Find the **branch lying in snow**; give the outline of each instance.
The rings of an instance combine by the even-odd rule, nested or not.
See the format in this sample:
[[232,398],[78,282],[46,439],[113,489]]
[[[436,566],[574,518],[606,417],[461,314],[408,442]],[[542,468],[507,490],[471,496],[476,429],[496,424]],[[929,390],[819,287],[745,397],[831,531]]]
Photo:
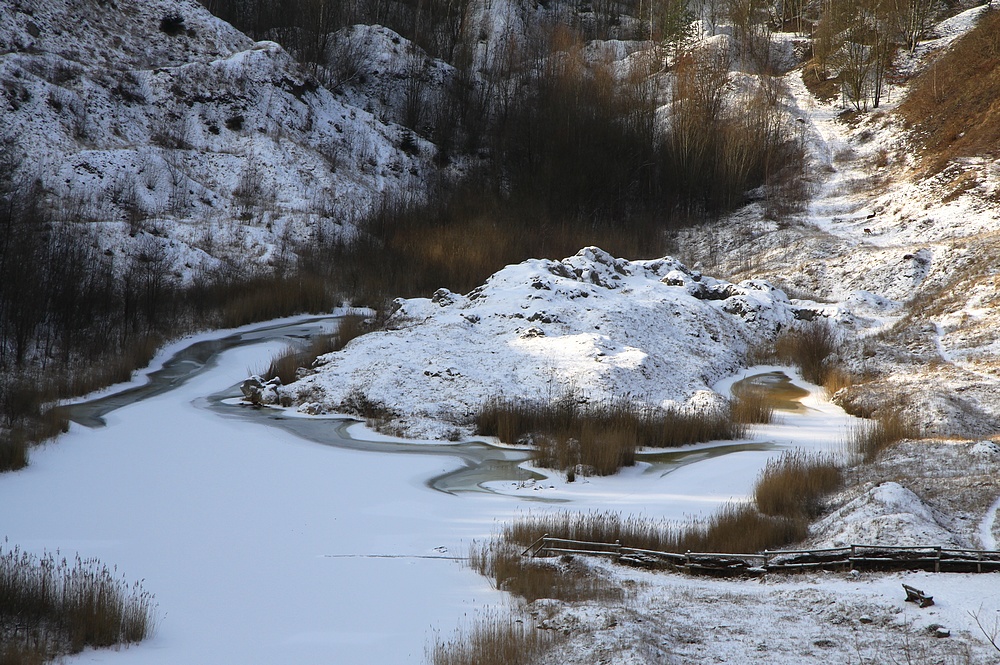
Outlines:
[[998,651],[1000,651],[1000,645],[998,641],[1000,634],[1000,619],[995,619],[991,630],[987,630],[980,618],[980,614],[982,607],[975,612],[970,611],[968,612],[984,635],[989,643]]

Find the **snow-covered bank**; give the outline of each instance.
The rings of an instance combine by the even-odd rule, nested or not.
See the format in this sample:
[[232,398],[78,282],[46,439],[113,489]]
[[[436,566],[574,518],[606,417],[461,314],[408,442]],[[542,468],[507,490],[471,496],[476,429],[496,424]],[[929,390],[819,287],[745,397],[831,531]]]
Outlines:
[[562,261],[532,260],[502,269],[466,296],[440,290],[430,299],[401,300],[388,329],[357,338],[342,351],[318,358],[314,373],[278,391],[310,412],[349,411],[352,400],[380,404],[395,414],[394,424],[409,435],[444,438],[449,432],[467,425],[479,407],[496,397],[549,401],[567,396],[596,402],[624,398],[651,404],[711,408],[723,400],[709,386],[740,369],[751,344],[765,344],[795,320],[796,313],[784,293],[765,282],[751,279],[734,285],[691,270],[673,258],[628,262],[592,246]]

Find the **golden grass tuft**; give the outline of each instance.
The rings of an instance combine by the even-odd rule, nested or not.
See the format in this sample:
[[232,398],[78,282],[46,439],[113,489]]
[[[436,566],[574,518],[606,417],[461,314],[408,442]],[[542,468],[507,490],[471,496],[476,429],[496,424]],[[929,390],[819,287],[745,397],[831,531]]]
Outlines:
[[436,637],[427,654],[427,660],[434,665],[526,665],[537,661],[538,657],[565,637],[561,631],[537,629],[529,622],[515,618],[511,615],[492,612],[480,617],[471,627],[459,629],[449,641]]
[[140,641],[151,634],[154,626],[155,606],[152,596],[137,583],[131,585],[113,575],[112,571],[95,559],[82,559],[78,556],[71,562],[48,554],[38,557],[16,549],[0,553],[0,635],[4,636],[5,662],[28,663],[50,660],[66,653],[77,653],[88,647],[100,648]]
[[634,464],[636,451],[643,448],[664,448],[714,440],[739,438],[745,431],[743,424],[735,419],[730,409],[696,412],[677,409],[652,408],[633,404],[623,399],[595,404],[581,403],[572,394],[550,402],[543,402],[515,399],[495,399],[484,404],[476,414],[477,433],[489,436],[496,436],[506,443],[531,443],[535,449],[534,459],[540,466],[568,471],[579,468],[600,475],[611,475],[621,468]]
[[593,574],[585,565],[574,565],[573,561],[567,562],[533,559],[521,555],[522,548],[508,541],[494,540],[486,544],[474,543],[470,549],[469,562],[471,567],[489,580],[496,589],[510,592],[530,602],[540,598],[551,598],[569,602],[592,600],[622,600],[623,594],[622,589],[603,577]]
[[769,461],[754,487],[754,501],[759,511],[766,515],[792,517],[815,517],[820,513],[823,497],[838,490],[843,484],[842,472],[831,455],[813,455],[797,451]]
[[883,412],[871,420],[864,421],[857,425],[850,433],[848,439],[848,449],[857,457],[867,463],[875,461],[881,452],[906,439],[918,438],[920,434],[919,429],[915,424],[899,414],[894,412]]
[[766,424],[772,422],[775,409],[775,399],[771,398],[767,391],[751,385],[734,391],[731,409],[732,418],[735,422],[743,424]]
[[800,368],[804,379],[816,385],[823,385],[832,366],[830,358],[838,349],[838,341],[832,328],[824,322],[818,322],[786,332],[775,342],[775,354],[781,362],[794,365]]

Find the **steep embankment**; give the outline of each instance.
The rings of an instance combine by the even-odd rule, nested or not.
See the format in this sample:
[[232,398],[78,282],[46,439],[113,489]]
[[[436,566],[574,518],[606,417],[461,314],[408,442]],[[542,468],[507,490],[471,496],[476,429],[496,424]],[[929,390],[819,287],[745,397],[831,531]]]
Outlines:
[[[156,0],[140,3],[91,3],[82,14],[69,0],[45,1],[0,0],[0,152],[4,179],[22,189],[31,188],[39,217],[59,223],[90,223],[103,250],[135,255],[158,247],[171,257],[170,272],[189,277],[192,268],[217,266],[221,260],[241,269],[290,261],[292,246],[321,234],[334,236],[368,208],[384,189],[422,190],[434,149],[411,134],[403,151],[403,129],[364,109],[364,96],[345,99],[322,87],[275,42],[254,42],[192,0]],[[383,69],[391,64],[392,53],[384,53]],[[405,42],[399,49],[421,55]]]
[[[793,112],[799,116],[808,153],[811,201],[805,213],[769,219],[759,205],[748,206],[711,234],[690,234],[681,240],[681,255],[690,263],[733,279],[763,278],[782,286],[792,296],[821,310],[849,343],[839,358],[860,381],[837,395],[837,400],[864,413],[894,410],[912,417],[928,435],[987,436],[1000,430],[1000,376],[996,360],[1000,326],[997,274],[989,259],[1000,250],[1000,221],[995,200],[1000,187],[994,156],[953,159],[941,173],[927,172],[928,159],[920,157],[920,137],[906,130],[908,121],[892,108],[910,92],[906,84],[891,90],[891,104],[877,112],[858,117],[835,102],[822,102],[811,95],[795,73],[787,77]],[[970,32],[981,17],[996,20],[981,7],[957,15],[936,28],[940,37],[923,44],[914,55],[900,53],[899,71],[925,72],[915,85],[918,94],[927,79],[954,55],[931,59],[947,46],[959,55],[966,44],[989,40],[991,22],[984,22]],[[966,89],[975,89],[979,81],[968,81]]]

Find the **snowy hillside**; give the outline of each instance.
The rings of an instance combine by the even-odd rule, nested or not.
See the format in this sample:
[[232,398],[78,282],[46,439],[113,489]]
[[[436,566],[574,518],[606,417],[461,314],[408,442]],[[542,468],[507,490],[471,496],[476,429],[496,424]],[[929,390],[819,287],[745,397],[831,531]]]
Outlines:
[[70,0],[1,0],[0,5],[0,130],[8,178],[23,188],[36,181],[44,215],[56,222],[91,222],[102,246],[113,252],[137,253],[140,242],[160,244],[172,258],[175,272],[188,277],[193,266],[214,267],[220,258],[243,268],[292,260],[291,245],[304,242],[318,234],[337,235],[372,204],[381,191],[405,189],[419,195],[434,149],[414,136],[404,152],[402,128],[362,107],[372,107],[362,98],[342,99],[320,85],[275,42],[254,42],[191,0],[93,4],[83,15]]
[[382,405],[395,414],[399,428],[411,435],[440,437],[450,428],[467,424],[478,408],[492,398],[503,396],[548,401],[572,394],[575,398],[599,402],[623,397],[657,405],[679,404],[702,408],[718,405],[723,398],[708,387],[741,367],[749,345],[772,339],[795,319],[796,312],[783,293],[765,282],[749,280],[735,285],[699,274],[671,258],[627,262],[594,247],[561,261],[533,260],[505,268],[465,296],[441,289],[430,299],[400,300],[387,330],[359,337],[341,351],[318,358],[314,373],[279,391],[309,413],[351,411],[358,400]]
[[[893,86],[889,103],[873,114],[852,115],[840,100],[822,101],[810,93],[797,70],[784,78],[791,94],[790,107],[800,121],[808,158],[807,176],[813,199],[801,214],[769,217],[758,203],[744,208],[710,233],[691,232],[682,237],[680,254],[689,264],[734,280],[756,278],[772,280],[794,298],[823,310],[853,342],[841,359],[864,381],[843,391],[836,399],[865,413],[892,408],[913,417],[928,435],[970,437],[989,436],[1000,430],[1000,382],[996,361],[1000,326],[996,269],[990,257],[997,255],[1000,218],[995,197],[1000,186],[996,160],[986,157],[953,163],[941,173],[927,175],[917,157],[917,143],[893,109],[905,97],[906,86]],[[938,38],[922,43],[913,55],[901,51],[899,69],[912,73],[928,67],[932,57],[974,26],[987,10],[980,6],[952,17],[936,28]]]

